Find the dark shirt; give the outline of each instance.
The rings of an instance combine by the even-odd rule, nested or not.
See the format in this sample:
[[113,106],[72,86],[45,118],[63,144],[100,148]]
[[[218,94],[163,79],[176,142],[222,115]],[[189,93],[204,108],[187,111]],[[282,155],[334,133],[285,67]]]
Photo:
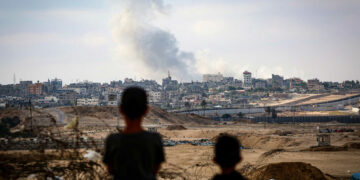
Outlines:
[[235,171],[232,172],[228,174],[218,174],[213,177],[213,180],[245,180],[247,179],[243,177],[239,172]]
[[114,134],[110,134],[107,138],[105,142],[105,152],[103,162],[109,166],[111,172],[114,176],[114,179],[156,179],[155,169],[162,162],[164,162],[164,153],[163,149],[162,140],[159,134],[145,131],[137,133],[131,134],[124,134],[120,133]]

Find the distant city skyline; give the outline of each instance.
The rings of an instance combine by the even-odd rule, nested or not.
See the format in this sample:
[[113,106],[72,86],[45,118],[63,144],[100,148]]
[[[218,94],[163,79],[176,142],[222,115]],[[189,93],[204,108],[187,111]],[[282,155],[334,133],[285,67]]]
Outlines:
[[[14,80],[14,76],[13,78],[13,82],[11,83],[5,84],[1,84],[4,85],[15,84],[13,83],[18,84],[22,81],[31,81],[34,83],[38,83],[36,82],[42,83],[54,80],[59,80],[63,82],[63,85],[69,85],[73,83],[82,83],[86,82],[93,83],[110,83],[113,81],[120,81],[125,82],[125,79],[130,79],[135,81],[139,81],[146,80],[155,81],[161,85],[161,81],[157,81],[154,79],[149,78],[135,79],[130,77],[126,77],[123,79],[114,79],[103,81],[94,81],[90,79],[84,79],[82,80],[78,79],[74,81],[67,82],[63,81],[61,77],[47,78],[43,81],[39,80],[25,79],[16,79],[16,75]],[[178,83],[200,82],[204,82],[204,75],[210,75],[214,76],[220,75],[225,78],[228,77],[243,81],[244,81],[244,76],[240,77],[227,76],[223,76],[223,74],[219,72],[218,73],[214,73],[202,74],[202,79],[198,80],[183,81]],[[316,77],[308,79],[305,79],[299,78],[304,81],[317,79],[321,82],[335,82],[342,83],[346,81],[360,81],[355,79],[350,79],[342,81],[325,81],[320,79]],[[284,80],[289,79],[296,79],[300,77],[289,77],[281,76]],[[272,79],[272,77],[266,78],[259,78],[251,76],[252,79],[264,79],[262,80]],[[254,73],[247,71],[243,71],[247,73],[253,74]],[[169,75],[163,77],[163,79],[167,78],[167,77],[172,74],[167,74]],[[173,80],[179,80],[177,79],[172,77]],[[278,75],[276,74],[271,74],[274,75]]]
[[60,78],[66,84],[78,81],[109,82],[113,80],[122,80],[126,77],[137,80],[146,79],[153,79],[158,82],[167,75],[169,69],[173,77],[181,82],[201,81],[201,74],[214,74],[219,72],[226,76],[242,79],[242,71],[249,70],[255,78],[271,78],[271,74],[281,75],[287,78],[298,77],[304,80],[316,78],[322,81],[331,81],[360,80],[360,10],[360,1],[353,0],[303,1],[255,1],[251,0],[239,1],[228,0],[219,2],[214,0],[204,1],[175,0],[171,1],[137,0],[117,2],[112,0],[104,1],[87,0],[50,2],[45,0],[17,1],[4,0],[0,2],[0,84],[12,84],[14,72],[17,80],[47,81],[47,79]]

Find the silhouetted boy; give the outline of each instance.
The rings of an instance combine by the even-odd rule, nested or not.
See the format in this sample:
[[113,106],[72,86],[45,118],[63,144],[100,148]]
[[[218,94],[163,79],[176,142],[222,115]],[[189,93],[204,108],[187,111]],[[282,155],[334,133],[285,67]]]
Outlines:
[[220,166],[222,173],[218,174],[213,177],[213,180],[244,180],[247,178],[245,178],[239,173],[235,170],[236,165],[242,160],[240,153],[240,144],[238,140],[234,137],[229,135],[221,135],[217,140],[216,144],[215,145],[215,153],[214,162]]
[[157,133],[147,132],[141,126],[142,120],[148,111],[149,110],[146,92],[142,89],[138,87],[130,87],[124,90],[119,108],[120,113],[124,116],[126,127],[121,133],[111,134],[108,136],[105,142],[105,153],[103,161],[107,166],[109,171],[114,177],[114,179],[156,179],[156,175],[160,168],[161,163],[164,162],[164,154],[161,136]]

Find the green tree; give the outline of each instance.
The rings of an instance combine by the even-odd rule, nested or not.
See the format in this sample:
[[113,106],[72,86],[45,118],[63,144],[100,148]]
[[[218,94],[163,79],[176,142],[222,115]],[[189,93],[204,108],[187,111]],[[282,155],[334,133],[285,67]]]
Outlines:
[[240,118],[244,117],[244,114],[242,112],[238,112],[240,113],[237,113],[237,116]]
[[228,89],[229,91],[233,91],[237,89],[236,88],[232,86],[229,86]]
[[184,105],[187,110],[188,110],[192,107],[191,106],[189,102],[185,102],[185,104]]
[[204,100],[202,100],[201,105],[203,109],[205,109],[207,104],[208,103]]
[[224,114],[223,113],[222,118],[226,119],[231,118],[231,115],[229,114]]

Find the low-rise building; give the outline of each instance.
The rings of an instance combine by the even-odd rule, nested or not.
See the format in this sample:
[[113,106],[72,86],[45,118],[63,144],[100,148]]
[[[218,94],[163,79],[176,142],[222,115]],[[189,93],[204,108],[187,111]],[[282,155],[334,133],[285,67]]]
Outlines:
[[324,90],[324,86],[322,85],[318,79],[310,79],[309,81],[308,79],[307,86],[308,90],[313,91],[315,91]]
[[254,80],[255,88],[256,89],[265,89],[266,87],[266,80],[260,79],[256,79]]
[[149,91],[149,102],[152,103],[160,103],[162,98],[162,94],[161,91]]
[[203,77],[202,82],[221,82],[224,78],[222,74],[220,73],[216,74],[204,74]]
[[278,75],[272,74],[272,87],[275,88],[283,88],[284,80],[284,78],[282,76]]
[[79,98],[81,99],[77,99],[77,106],[98,106],[99,104],[99,99],[97,98]]
[[63,89],[59,89],[61,90],[57,90],[58,95],[57,98],[58,96],[58,101],[60,105],[75,105],[76,101],[76,99],[77,93],[75,91],[71,90]]

